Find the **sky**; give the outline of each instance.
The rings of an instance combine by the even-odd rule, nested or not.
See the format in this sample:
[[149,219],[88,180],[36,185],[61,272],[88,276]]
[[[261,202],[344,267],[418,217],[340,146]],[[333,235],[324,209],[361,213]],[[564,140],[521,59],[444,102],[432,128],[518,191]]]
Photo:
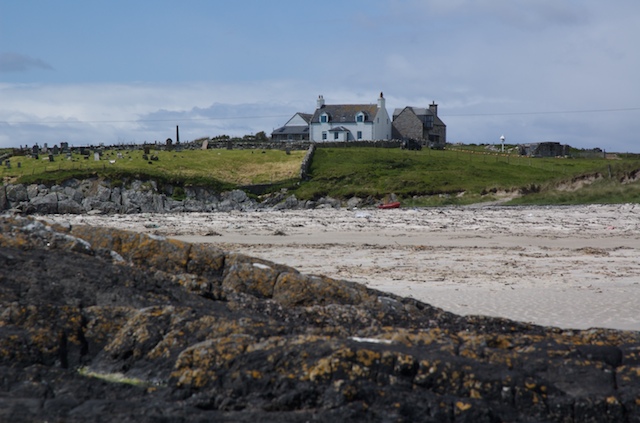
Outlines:
[[640,46],[640,0],[361,0],[243,0],[121,0],[99,1],[75,0],[0,0],[0,148],[46,143],[50,146],[65,141],[73,145],[140,143],[173,139],[179,125],[181,142],[220,135],[242,136],[264,131],[269,134],[298,112],[313,113],[319,94],[328,104],[373,103],[383,91],[389,113],[406,106],[425,107],[436,101],[439,115],[447,126],[447,142],[499,144],[503,134],[507,143],[559,142],[578,148],[640,153]]

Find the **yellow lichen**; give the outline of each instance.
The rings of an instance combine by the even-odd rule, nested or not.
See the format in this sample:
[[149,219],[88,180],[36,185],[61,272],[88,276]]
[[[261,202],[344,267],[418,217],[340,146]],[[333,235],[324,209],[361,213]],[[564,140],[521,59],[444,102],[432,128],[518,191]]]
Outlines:
[[465,411],[471,408],[472,406],[471,404],[460,401],[457,401],[456,404],[457,409],[461,411]]

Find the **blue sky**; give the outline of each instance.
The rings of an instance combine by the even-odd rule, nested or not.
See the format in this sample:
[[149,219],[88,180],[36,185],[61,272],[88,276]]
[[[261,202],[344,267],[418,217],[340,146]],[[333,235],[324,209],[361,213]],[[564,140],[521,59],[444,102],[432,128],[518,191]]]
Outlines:
[[222,134],[242,135],[264,131],[268,133],[285,123],[295,112],[313,112],[317,96],[322,94],[327,103],[373,103],[383,90],[390,115],[395,107],[426,106],[435,100],[448,130],[448,142],[497,143],[502,134],[512,143],[557,141],[581,148],[599,147],[609,151],[640,152],[640,49],[635,45],[640,39],[640,2],[633,0],[403,0],[244,1],[196,0],[168,1],[0,0],[0,147],[66,142],[76,145],[152,141],[174,137],[176,124],[180,126],[181,141]]

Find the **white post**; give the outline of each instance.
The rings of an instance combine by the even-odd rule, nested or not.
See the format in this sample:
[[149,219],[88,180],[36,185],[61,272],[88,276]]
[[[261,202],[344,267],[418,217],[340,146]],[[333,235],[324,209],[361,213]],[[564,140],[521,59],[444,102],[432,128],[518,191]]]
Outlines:
[[505,138],[503,134],[500,138],[502,146],[501,149],[502,153],[504,153],[504,144]]

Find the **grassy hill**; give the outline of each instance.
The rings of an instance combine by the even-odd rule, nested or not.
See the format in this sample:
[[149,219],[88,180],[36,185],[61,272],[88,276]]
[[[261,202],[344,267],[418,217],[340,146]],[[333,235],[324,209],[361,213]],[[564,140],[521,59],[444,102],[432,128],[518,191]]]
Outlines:
[[401,198],[404,204],[418,206],[460,204],[497,200],[514,193],[526,193],[509,204],[563,204],[640,202],[640,182],[635,182],[636,175],[640,176],[640,161],[637,156],[620,157],[616,160],[594,159],[530,158],[513,155],[488,154],[482,151],[425,150],[415,151],[393,149],[355,148],[318,148],[310,169],[311,180],[298,183],[299,165],[306,151],[293,151],[289,154],[279,150],[198,150],[177,152],[151,151],[159,160],[144,160],[142,151],[123,152],[107,151],[99,162],[75,154],[70,161],[61,156],[54,162],[13,156],[11,170],[3,166],[0,175],[6,181],[29,183],[58,183],[72,177],[80,178],[96,176],[118,181],[134,178],[151,178],[166,183],[209,186],[224,190],[247,185],[274,184],[274,191],[286,186],[300,199],[316,199],[323,196],[346,198],[354,196],[381,199],[393,194]]
[[[634,174],[640,167],[638,158],[613,160],[595,159],[533,158],[466,151],[436,150],[413,151],[394,149],[358,148],[319,148],[316,153],[311,169],[312,179],[297,189],[296,194],[301,198],[310,198],[328,195],[343,197],[353,196],[382,198],[392,193],[404,199],[405,204],[414,205],[466,204],[482,201],[498,200],[500,193],[521,192],[529,194],[517,200],[521,204],[530,201],[538,203],[562,203],[567,204],[583,202],[581,193],[586,193],[584,200],[588,202],[613,202],[640,201],[640,188],[638,183],[622,185],[617,181]],[[588,188],[584,181],[599,180]],[[564,187],[563,194],[554,195],[559,187]],[[586,186],[580,190],[572,189],[581,184]]]

